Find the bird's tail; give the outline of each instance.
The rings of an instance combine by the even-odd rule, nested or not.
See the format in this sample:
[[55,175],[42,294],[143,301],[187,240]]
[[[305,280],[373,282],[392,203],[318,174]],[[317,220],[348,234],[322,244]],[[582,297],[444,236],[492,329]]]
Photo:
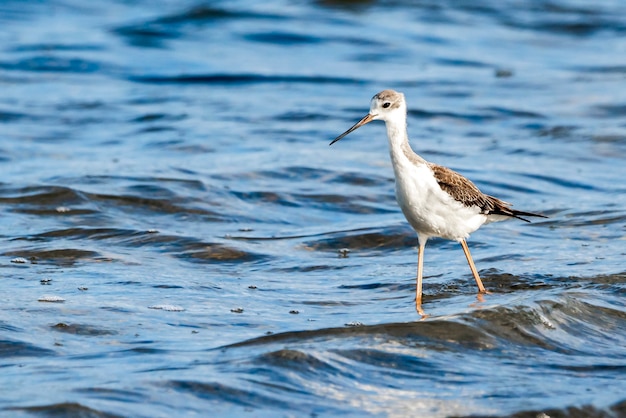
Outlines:
[[529,220],[524,218],[523,216],[532,217],[548,218],[547,216],[530,212],[521,211],[517,210],[509,209],[510,214],[506,214],[509,216],[522,220],[526,222],[532,222]]
[[489,213],[491,215],[498,215],[512,217],[522,220],[526,222],[532,222],[529,220],[524,218],[524,216],[529,217],[534,217],[547,218],[547,216],[540,214],[512,209],[510,203],[503,201],[492,196],[488,196],[493,206]]

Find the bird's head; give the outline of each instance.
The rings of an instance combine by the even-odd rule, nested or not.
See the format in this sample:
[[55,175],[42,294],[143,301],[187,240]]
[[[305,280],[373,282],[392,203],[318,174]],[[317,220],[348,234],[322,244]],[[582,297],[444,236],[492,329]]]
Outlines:
[[369,113],[358,122],[345,132],[333,140],[330,144],[331,145],[340,140],[358,128],[374,120],[382,120],[386,122],[398,118],[406,118],[406,102],[403,94],[392,90],[383,90],[374,96],[371,100]]

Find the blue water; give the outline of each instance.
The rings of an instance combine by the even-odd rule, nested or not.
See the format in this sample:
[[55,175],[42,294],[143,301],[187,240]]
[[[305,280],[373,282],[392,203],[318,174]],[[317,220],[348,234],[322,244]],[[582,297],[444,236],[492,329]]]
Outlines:
[[[626,417],[626,182],[626,3],[618,1],[320,1],[316,2],[74,1],[1,2],[0,8],[0,389],[2,416],[163,417],[167,416],[522,417]],[[513,203],[515,208],[549,215],[530,224],[515,220],[486,226],[469,238],[471,251],[489,294],[480,300],[459,244],[431,239],[425,252],[424,321],[415,313],[416,238],[395,202],[384,124],[372,122],[332,147],[327,144],[368,112],[370,97],[387,87],[402,91],[408,100],[411,146],[426,159],[460,171],[487,193]]]

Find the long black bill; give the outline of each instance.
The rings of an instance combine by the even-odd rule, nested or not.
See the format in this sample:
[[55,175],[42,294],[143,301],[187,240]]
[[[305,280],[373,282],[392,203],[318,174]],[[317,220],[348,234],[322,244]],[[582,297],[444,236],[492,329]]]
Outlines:
[[329,145],[329,146],[340,140],[355,130],[364,125],[372,121],[374,117],[373,115],[369,114],[368,114],[353,126],[343,133],[334,139]]

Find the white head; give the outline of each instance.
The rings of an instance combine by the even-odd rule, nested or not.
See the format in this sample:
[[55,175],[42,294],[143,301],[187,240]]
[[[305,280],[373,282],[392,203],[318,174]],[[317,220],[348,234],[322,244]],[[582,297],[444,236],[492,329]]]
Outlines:
[[371,100],[370,109],[369,113],[358,122],[345,132],[333,140],[330,144],[331,145],[338,141],[360,127],[374,120],[382,120],[386,122],[397,120],[406,120],[406,102],[403,94],[392,90],[383,90],[374,96]]

